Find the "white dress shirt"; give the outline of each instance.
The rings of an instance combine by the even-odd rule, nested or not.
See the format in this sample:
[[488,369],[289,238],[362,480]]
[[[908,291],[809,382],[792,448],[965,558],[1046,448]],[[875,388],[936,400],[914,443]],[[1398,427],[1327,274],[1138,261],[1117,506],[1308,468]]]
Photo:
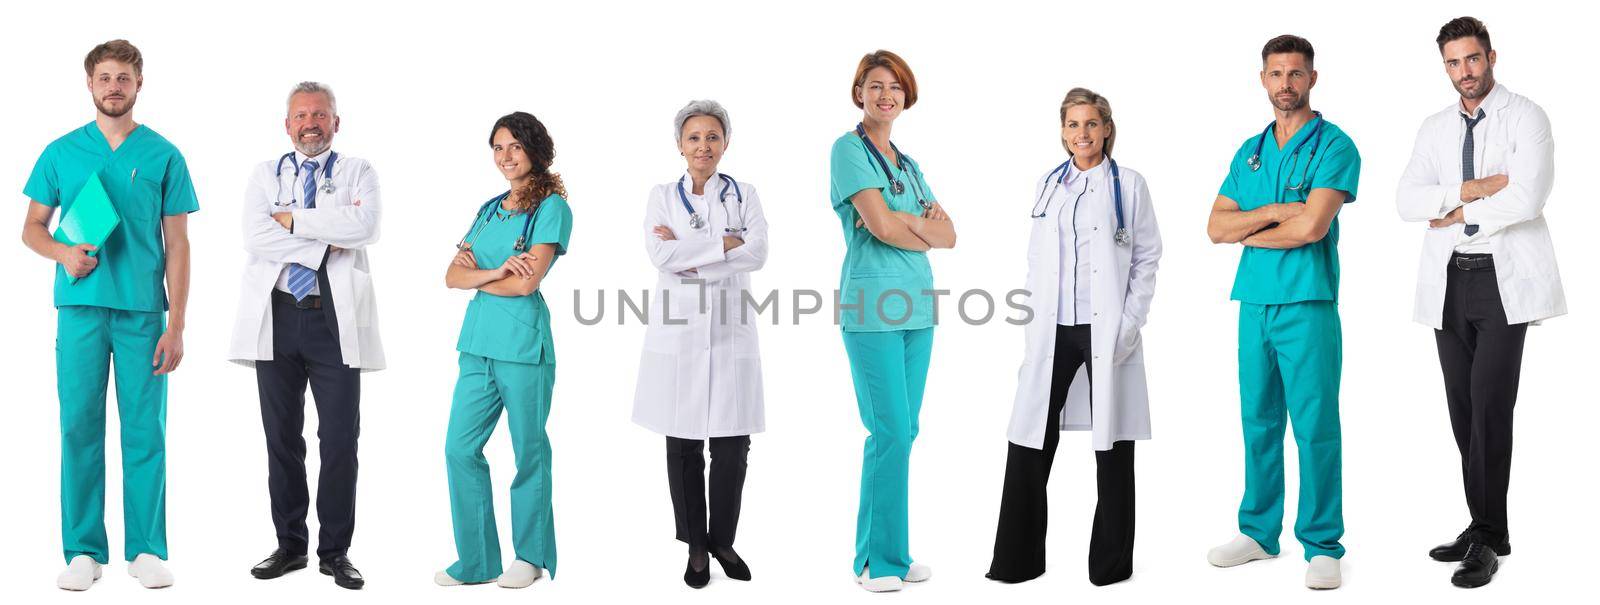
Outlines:
[[1474,178],[1503,174],[1509,178],[1506,187],[1491,196],[1467,203],[1460,201],[1462,152],[1465,130],[1459,101],[1426,119],[1418,132],[1412,156],[1397,189],[1397,209],[1402,220],[1420,222],[1441,218],[1460,206],[1464,223],[1479,226],[1476,236],[1465,236],[1463,222],[1424,231],[1413,319],[1436,329],[1441,329],[1449,263],[1453,251],[1492,253],[1500,298],[1510,324],[1533,322],[1565,314],[1567,310],[1552,243],[1543,212],[1553,185],[1553,141],[1549,119],[1538,105],[1497,83],[1479,105],[1485,114],[1474,130]]
[[1059,252],[1061,267],[1074,267],[1073,272],[1062,271],[1059,287],[1057,324],[1062,325],[1089,325],[1091,316],[1090,245],[1094,236],[1095,223],[1086,216],[1090,209],[1106,205],[1101,203],[1109,199],[1110,189],[1103,184],[1106,162],[1102,159],[1101,163],[1087,171],[1078,171],[1075,164],[1069,168],[1066,182],[1052,193],[1052,198],[1063,197],[1049,201],[1051,205],[1062,210],[1057,212],[1061,235]]

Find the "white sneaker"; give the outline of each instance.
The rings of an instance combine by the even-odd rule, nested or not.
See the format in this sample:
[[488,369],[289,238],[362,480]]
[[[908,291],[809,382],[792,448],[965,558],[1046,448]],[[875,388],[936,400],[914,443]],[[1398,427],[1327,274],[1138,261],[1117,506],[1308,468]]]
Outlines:
[[542,576],[542,570],[530,563],[520,560],[515,560],[511,565],[496,581],[497,585],[503,588],[509,588],[518,589],[527,587]]
[[166,567],[161,559],[151,554],[143,553],[138,555],[128,566],[128,573],[137,579],[143,587],[153,589],[164,588],[173,585],[174,581],[173,575]]
[[1276,556],[1266,553],[1258,542],[1246,535],[1240,534],[1230,542],[1212,549],[1208,552],[1207,559],[1210,564],[1219,567],[1231,567],[1257,560],[1272,558]]
[[1341,567],[1339,559],[1324,555],[1316,555],[1309,561],[1305,579],[1305,583],[1308,588],[1323,590],[1340,588],[1341,582]]
[[856,578],[856,582],[864,589],[870,592],[888,592],[899,591],[904,587],[904,583],[901,578],[893,576],[888,576],[877,578],[870,578],[868,569],[864,567],[862,573]]
[[465,583],[448,574],[447,571],[438,571],[434,577],[434,584],[441,586],[459,586]]
[[77,555],[71,559],[65,570],[58,575],[57,584],[60,589],[76,591],[88,590],[102,575],[101,565],[88,555]]
[[908,571],[904,579],[905,582],[917,583],[926,581],[931,578],[932,572],[929,566],[913,562],[909,566]]

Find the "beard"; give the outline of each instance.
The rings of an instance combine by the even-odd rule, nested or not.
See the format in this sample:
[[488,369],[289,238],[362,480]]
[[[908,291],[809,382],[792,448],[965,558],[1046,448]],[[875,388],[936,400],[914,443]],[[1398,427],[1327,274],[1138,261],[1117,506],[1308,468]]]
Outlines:
[[323,135],[316,140],[308,142],[302,141],[300,135],[308,131],[308,129],[296,134],[294,145],[295,149],[307,157],[314,157],[320,155],[331,147],[331,140],[326,133],[319,130],[315,131]]
[[127,114],[133,109],[136,99],[136,95],[124,96],[122,106],[115,108],[109,107],[103,98],[94,100],[95,105],[98,111],[102,114],[112,118],[119,118]]
[[[1287,112],[1297,111],[1303,108],[1307,105],[1307,95],[1300,94],[1290,89],[1286,89],[1275,92],[1270,97],[1270,102],[1278,111]],[[1286,92],[1295,96],[1293,99],[1285,100],[1278,96]]]
[[[1494,85],[1495,81],[1491,70],[1486,70],[1483,75],[1477,78],[1465,78],[1453,82],[1454,87],[1463,99],[1472,100],[1480,99],[1491,91]],[[1469,91],[1464,85],[1470,85],[1476,84],[1475,88]]]

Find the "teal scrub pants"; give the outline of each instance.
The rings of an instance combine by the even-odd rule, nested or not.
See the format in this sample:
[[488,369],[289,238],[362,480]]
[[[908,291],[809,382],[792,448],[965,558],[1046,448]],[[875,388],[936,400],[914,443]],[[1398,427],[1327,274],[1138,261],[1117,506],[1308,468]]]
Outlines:
[[909,551],[908,520],[908,481],[910,448],[918,432],[918,421],[931,354],[933,331],[932,327],[916,330],[843,333],[861,418],[869,433],[864,447],[854,566],[857,576],[867,567],[872,578],[891,576],[904,578],[912,561]]
[[1239,324],[1239,366],[1246,469],[1246,488],[1239,512],[1240,532],[1256,540],[1268,554],[1278,555],[1285,494],[1283,444],[1287,420],[1292,423],[1299,461],[1299,490],[1295,537],[1302,543],[1306,560],[1320,554],[1340,559],[1346,551],[1339,541],[1344,531],[1342,513],[1341,435],[1338,406],[1342,355],[1341,327],[1336,304],[1331,301],[1311,301],[1278,305],[1241,304]]
[[114,367],[122,455],[125,555],[127,561],[147,552],[164,560],[168,557],[165,523],[165,454],[166,376],[155,376],[152,362],[158,342],[165,329],[163,313],[129,311],[87,306],[65,306],[58,308],[57,377],[61,432],[61,509],[64,556],[69,561],[79,555],[88,555],[101,564],[109,563],[109,549],[104,519],[106,402],[108,380]]
[[504,408],[517,467],[510,489],[514,557],[545,570],[554,579],[557,561],[552,504],[551,448],[545,428],[549,413],[555,373],[554,364],[530,364],[502,361],[461,352],[459,359],[460,371],[453,398],[445,448],[453,528],[459,559],[445,571],[452,577],[467,584],[497,580],[503,569],[494,512],[489,465],[482,452]]

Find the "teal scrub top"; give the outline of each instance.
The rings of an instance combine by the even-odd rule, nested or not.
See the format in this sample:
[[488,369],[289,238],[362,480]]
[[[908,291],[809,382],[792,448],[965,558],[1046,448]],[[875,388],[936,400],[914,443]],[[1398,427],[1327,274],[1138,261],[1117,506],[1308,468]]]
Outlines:
[[[542,288],[526,296],[499,296],[479,290],[468,306],[458,340],[457,351],[502,361],[531,364],[555,363],[549,310],[542,295]],[[486,217],[479,215],[468,237],[479,269],[496,269],[512,256],[522,253],[514,249],[517,240],[524,233],[525,213],[506,211],[496,202]],[[567,200],[553,193],[541,202],[534,213],[532,234],[525,244],[529,251],[537,244],[555,244],[557,259],[551,259],[550,271],[560,256],[566,253],[572,225],[572,215]]]
[[832,206],[839,218],[847,246],[839,286],[839,320],[843,331],[868,332],[923,329],[934,326],[934,297],[923,293],[934,289],[931,266],[925,252],[900,249],[879,241],[864,226],[856,227],[857,213],[849,198],[865,189],[881,189],[889,210],[920,215],[923,211],[918,201],[919,191],[930,204],[937,199],[922,177],[921,169],[909,156],[901,155],[902,167],[889,162],[889,168],[906,186],[902,194],[894,194],[881,167],[870,154],[860,136],[852,130],[838,138],[832,146],[830,184]]
[[[1301,127],[1280,149],[1269,133],[1261,146],[1260,169],[1252,171],[1247,161],[1255,153],[1260,134],[1247,138],[1233,157],[1228,175],[1218,193],[1235,201],[1241,210],[1249,211],[1271,203],[1304,202],[1311,189],[1327,188],[1346,192],[1346,204],[1355,202],[1360,170],[1360,157],[1352,140],[1334,124],[1324,121],[1320,141],[1313,155],[1313,132],[1319,117]],[[1232,300],[1255,304],[1285,304],[1316,300],[1337,301],[1339,270],[1337,247],[1340,230],[1336,214],[1324,239],[1297,248],[1281,250],[1244,246],[1231,295]],[[1309,142],[1295,155],[1294,148],[1309,137]],[[1303,180],[1307,185],[1297,190],[1288,189]]]
[[54,305],[58,307],[80,305],[144,312],[162,312],[168,308],[164,284],[165,252],[161,218],[198,211],[199,205],[185,160],[175,146],[147,126],[137,126],[114,152],[94,121],[51,142],[40,155],[25,186],[24,194],[33,201],[67,212],[91,174],[98,173],[121,222],[96,254],[98,265],[89,275],[71,284],[64,268],[57,266],[54,284]]

